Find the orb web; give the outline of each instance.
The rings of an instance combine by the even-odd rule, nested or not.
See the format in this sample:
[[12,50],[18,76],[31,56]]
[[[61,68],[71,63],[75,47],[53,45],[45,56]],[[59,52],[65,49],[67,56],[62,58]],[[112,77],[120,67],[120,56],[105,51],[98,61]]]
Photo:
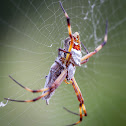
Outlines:
[[[65,125],[73,123],[79,120],[79,117],[66,112],[63,108],[63,106],[73,111],[78,113],[79,103],[71,85],[67,85],[64,83],[56,90],[55,95],[51,98],[49,106],[47,106],[44,100],[40,100],[34,103],[23,103],[7,102],[3,100],[6,97],[14,99],[23,99],[21,100],[31,99],[41,95],[41,93],[33,94],[21,88],[7,76],[10,75],[23,85],[32,89],[39,89],[44,87],[45,80],[45,76],[48,75],[50,68],[58,54],[58,47],[63,48],[63,42],[68,36],[67,25],[65,17],[57,0],[48,0],[50,1],[42,0],[10,0],[1,2],[0,21],[1,30],[0,49],[0,120],[3,125],[15,126],[26,125],[41,125],[46,126],[61,125]],[[76,68],[75,78],[80,88],[85,100],[85,105],[89,116],[85,117],[80,125],[119,125],[124,126],[126,116],[125,101],[126,100],[125,93],[125,86],[126,62],[125,58],[126,54],[125,48],[126,44],[125,40],[126,40],[125,34],[126,24],[125,8],[126,3],[125,1],[103,0],[77,0],[61,0],[63,5],[70,18],[72,30],[73,33],[77,31],[80,33],[80,38],[89,51],[93,51],[103,40],[105,32],[105,24],[107,19],[109,23],[108,30],[108,41],[106,46],[102,50],[92,57],[89,60],[86,64]],[[82,50],[83,55],[87,54]]]

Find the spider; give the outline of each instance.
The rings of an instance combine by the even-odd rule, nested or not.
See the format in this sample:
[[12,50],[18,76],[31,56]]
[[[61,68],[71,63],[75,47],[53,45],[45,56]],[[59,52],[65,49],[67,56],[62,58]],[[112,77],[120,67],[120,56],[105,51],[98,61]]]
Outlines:
[[[67,20],[67,24],[69,37],[65,39],[64,44],[64,49],[59,48],[58,51],[58,56],[53,64],[50,69],[49,73],[46,77],[46,80],[44,88],[36,90],[32,90],[26,87],[25,87],[10,76],[9,76],[13,81],[26,90],[30,92],[35,93],[42,92],[42,95],[38,96],[38,97],[31,100],[16,100],[8,98],[3,98],[6,100],[18,102],[34,102],[42,98],[43,100],[47,100],[46,101],[47,106],[51,97],[54,93],[56,88],[57,89],[60,86],[63,81],[67,84],[71,84],[73,87],[76,95],[79,102],[79,114],[73,112],[65,108],[64,109],[71,113],[75,114],[80,116],[80,120],[75,123],[74,123],[70,125],[75,125],[80,123],[82,121],[82,117],[87,115],[86,109],[84,103],[84,99],[81,92],[79,87],[74,77],[76,66],[80,66],[88,61],[89,57],[93,56],[95,54],[100,50],[101,50],[103,46],[107,43],[107,31],[108,23],[106,20],[106,28],[105,33],[104,40],[94,51],[89,53],[85,46],[84,45],[80,40],[80,37],[78,32],[75,32],[73,35],[72,32],[70,23],[70,19],[68,15],[63,7],[61,1],[60,4],[61,8],[64,13]],[[82,57],[81,48],[82,45],[87,54],[86,55]],[[82,113],[82,109],[84,113],[83,115]]]

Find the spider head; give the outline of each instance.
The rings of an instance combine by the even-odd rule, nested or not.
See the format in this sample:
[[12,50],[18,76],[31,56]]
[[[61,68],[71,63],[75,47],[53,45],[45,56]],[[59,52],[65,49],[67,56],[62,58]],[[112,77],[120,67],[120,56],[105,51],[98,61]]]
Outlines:
[[78,32],[75,32],[73,35],[74,42],[81,44],[80,43],[80,37]]

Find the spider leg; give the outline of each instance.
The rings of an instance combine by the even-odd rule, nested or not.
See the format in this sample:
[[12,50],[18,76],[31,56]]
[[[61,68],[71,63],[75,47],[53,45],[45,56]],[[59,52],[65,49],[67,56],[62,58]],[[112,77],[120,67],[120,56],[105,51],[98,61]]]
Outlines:
[[[79,102],[80,102],[79,106],[79,110],[80,114],[79,113],[80,119],[80,120],[75,123],[74,123],[68,126],[79,124],[82,120],[82,117],[85,116],[87,116],[86,108],[85,108],[83,96],[82,95],[78,85],[77,84],[75,78],[74,77],[70,80],[72,80],[72,85],[73,87]],[[77,115],[77,114],[68,110],[66,111],[70,111],[68,112],[75,114]],[[82,108],[84,113],[83,115],[82,113]]]
[[18,102],[34,102],[49,94],[51,92],[49,91],[40,96],[31,100],[16,100],[7,98],[3,98],[6,100]]
[[[76,113],[72,111],[71,111],[65,107],[62,108],[64,109],[68,112],[72,114],[80,116],[80,114]],[[85,116],[85,114],[82,114],[82,116]]]
[[82,120],[82,104],[80,102],[79,106],[79,110],[80,114],[79,113],[80,117],[80,120],[77,122],[66,126],[71,126],[79,124]]
[[72,84],[72,81],[70,79],[69,83],[65,77],[64,82],[67,84]]
[[[61,2],[60,1],[60,5],[64,13],[67,20],[68,29],[68,33],[71,39],[70,45],[68,51],[69,52],[71,52],[71,50],[73,46],[74,43],[73,40],[72,32],[70,23],[70,19],[68,15],[63,7]],[[69,59],[69,54],[67,54],[66,59],[68,62],[70,58]]]
[[105,33],[104,40],[94,51],[89,53],[81,58],[81,64],[83,64],[83,61],[87,59],[95,54],[102,49],[105,44],[107,43],[107,39],[108,27],[108,21],[106,21],[106,28]]
[[69,110],[65,107],[62,108],[65,109],[67,112],[80,116],[78,113],[73,112]]
[[[52,92],[57,88],[59,87],[62,81],[63,81],[67,74],[67,69],[64,69],[62,72],[54,82],[48,89],[48,90],[50,90],[45,93],[39,96],[38,97],[31,100],[16,100],[8,98],[3,98],[6,100],[18,102],[34,102],[42,98],[43,97],[44,97]],[[25,87],[19,84],[20,86],[24,88]],[[12,76],[11,79],[13,79]],[[13,81],[15,81],[14,79]],[[16,82],[17,84],[17,81]]]
[[35,93],[41,92],[49,90],[49,88],[45,88],[36,90],[28,89],[30,88],[25,87],[22,85],[9,75],[10,78],[17,84],[26,90],[30,92]]
[[72,79],[73,83],[72,84],[74,89],[79,102],[83,104],[82,105],[85,116],[87,116],[86,108],[85,107],[84,103],[84,99],[81,92],[79,87],[74,77]]

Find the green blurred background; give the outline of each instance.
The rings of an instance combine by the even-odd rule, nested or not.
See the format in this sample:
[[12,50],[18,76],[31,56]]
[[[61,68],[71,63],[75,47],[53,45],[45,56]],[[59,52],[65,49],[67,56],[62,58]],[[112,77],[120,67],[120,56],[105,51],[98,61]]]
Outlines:
[[[108,44],[98,53],[95,56],[91,57],[88,63],[76,69],[75,77],[85,100],[85,105],[87,110],[88,116],[83,118],[82,122],[79,126],[126,126],[126,58],[126,0],[62,0],[63,5],[71,19],[72,32],[78,31],[80,34],[81,40],[85,45],[89,51],[93,51],[102,41],[104,37],[105,25],[106,18],[109,22],[108,31]],[[57,0],[5,0],[0,2],[0,102],[5,102],[4,97],[15,99],[32,99],[42,94],[34,94],[30,93],[21,88],[12,81],[7,75],[10,75],[22,84],[32,89],[39,89],[44,87],[45,77],[47,75],[51,65],[57,56],[57,50],[59,47],[63,48],[63,40],[68,36],[67,29],[66,20]],[[48,106],[46,104],[42,99],[34,103],[20,103],[10,102],[4,107],[0,107],[0,125],[3,126],[43,126],[62,126],[73,123],[79,120],[79,117],[71,114],[63,110],[63,106],[77,113],[79,104],[73,89],[71,85],[67,85],[64,82],[56,91],[54,96],[52,97]],[[82,55],[85,55],[84,51]]]

